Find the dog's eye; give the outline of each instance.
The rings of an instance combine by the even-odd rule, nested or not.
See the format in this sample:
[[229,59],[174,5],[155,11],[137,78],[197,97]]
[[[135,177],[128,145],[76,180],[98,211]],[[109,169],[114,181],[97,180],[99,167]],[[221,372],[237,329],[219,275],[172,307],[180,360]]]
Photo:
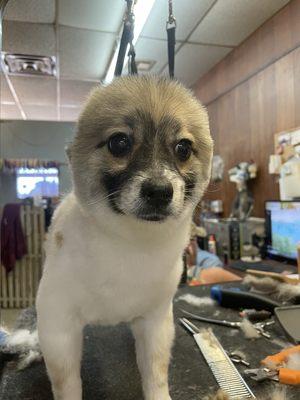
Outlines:
[[131,137],[124,133],[117,133],[110,137],[110,138],[108,142],[108,148],[112,155],[116,157],[123,157],[127,155],[131,150],[132,149],[133,141]]
[[175,149],[175,153],[179,160],[183,162],[188,160],[190,158],[192,151],[192,143],[190,140],[186,139],[182,139],[176,144]]

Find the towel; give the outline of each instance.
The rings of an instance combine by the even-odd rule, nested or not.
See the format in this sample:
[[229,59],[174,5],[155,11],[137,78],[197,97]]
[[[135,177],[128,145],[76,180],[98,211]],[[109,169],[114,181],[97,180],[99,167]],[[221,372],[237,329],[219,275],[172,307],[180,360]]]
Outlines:
[[15,267],[16,261],[21,259],[25,255],[27,254],[27,249],[26,242],[22,227],[20,216],[20,210],[21,204],[8,204],[4,206],[1,222],[1,262],[8,273]]

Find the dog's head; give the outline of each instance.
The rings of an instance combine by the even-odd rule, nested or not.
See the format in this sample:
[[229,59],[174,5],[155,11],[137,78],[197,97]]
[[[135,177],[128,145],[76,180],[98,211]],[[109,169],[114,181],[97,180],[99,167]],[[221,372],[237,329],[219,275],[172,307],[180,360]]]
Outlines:
[[213,144],[210,136],[208,118],[206,111],[187,89],[174,81],[150,77],[124,77],[116,79],[110,86],[95,88],[79,120],[77,134],[70,150],[71,167],[76,194],[82,205],[95,213],[102,207],[109,207],[112,212],[150,221],[163,221],[169,218],[178,218],[186,208],[194,208],[198,202],[207,186],[209,179]]

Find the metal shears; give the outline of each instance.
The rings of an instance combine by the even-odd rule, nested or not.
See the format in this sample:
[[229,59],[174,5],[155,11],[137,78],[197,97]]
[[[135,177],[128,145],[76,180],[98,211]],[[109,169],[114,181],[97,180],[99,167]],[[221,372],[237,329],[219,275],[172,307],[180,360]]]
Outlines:
[[[204,322],[220,325],[228,327],[235,329],[241,329],[241,322],[239,321],[231,321],[214,319],[206,317],[203,317],[189,312],[183,309],[180,309],[184,314],[188,316],[192,319]],[[269,321],[267,322],[261,322],[253,324],[254,328],[256,329],[259,334],[269,339],[272,336],[267,332],[265,331],[265,327],[274,324],[274,321]]]

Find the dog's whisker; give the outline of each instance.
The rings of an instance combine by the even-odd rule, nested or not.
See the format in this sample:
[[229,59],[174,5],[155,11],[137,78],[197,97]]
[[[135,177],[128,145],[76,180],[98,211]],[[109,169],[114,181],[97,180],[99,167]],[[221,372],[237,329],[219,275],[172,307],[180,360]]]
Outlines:
[[98,194],[102,194],[101,193],[100,189],[97,193],[94,194],[95,197],[93,201],[89,201],[88,204],[89,205],[93,205],[97,204],[102,203],[106,200],[112,197],[113,197],[118,194],[122,192],[121,191],[120,189],[113,192],[112,192],[105,196],[98,196]]

